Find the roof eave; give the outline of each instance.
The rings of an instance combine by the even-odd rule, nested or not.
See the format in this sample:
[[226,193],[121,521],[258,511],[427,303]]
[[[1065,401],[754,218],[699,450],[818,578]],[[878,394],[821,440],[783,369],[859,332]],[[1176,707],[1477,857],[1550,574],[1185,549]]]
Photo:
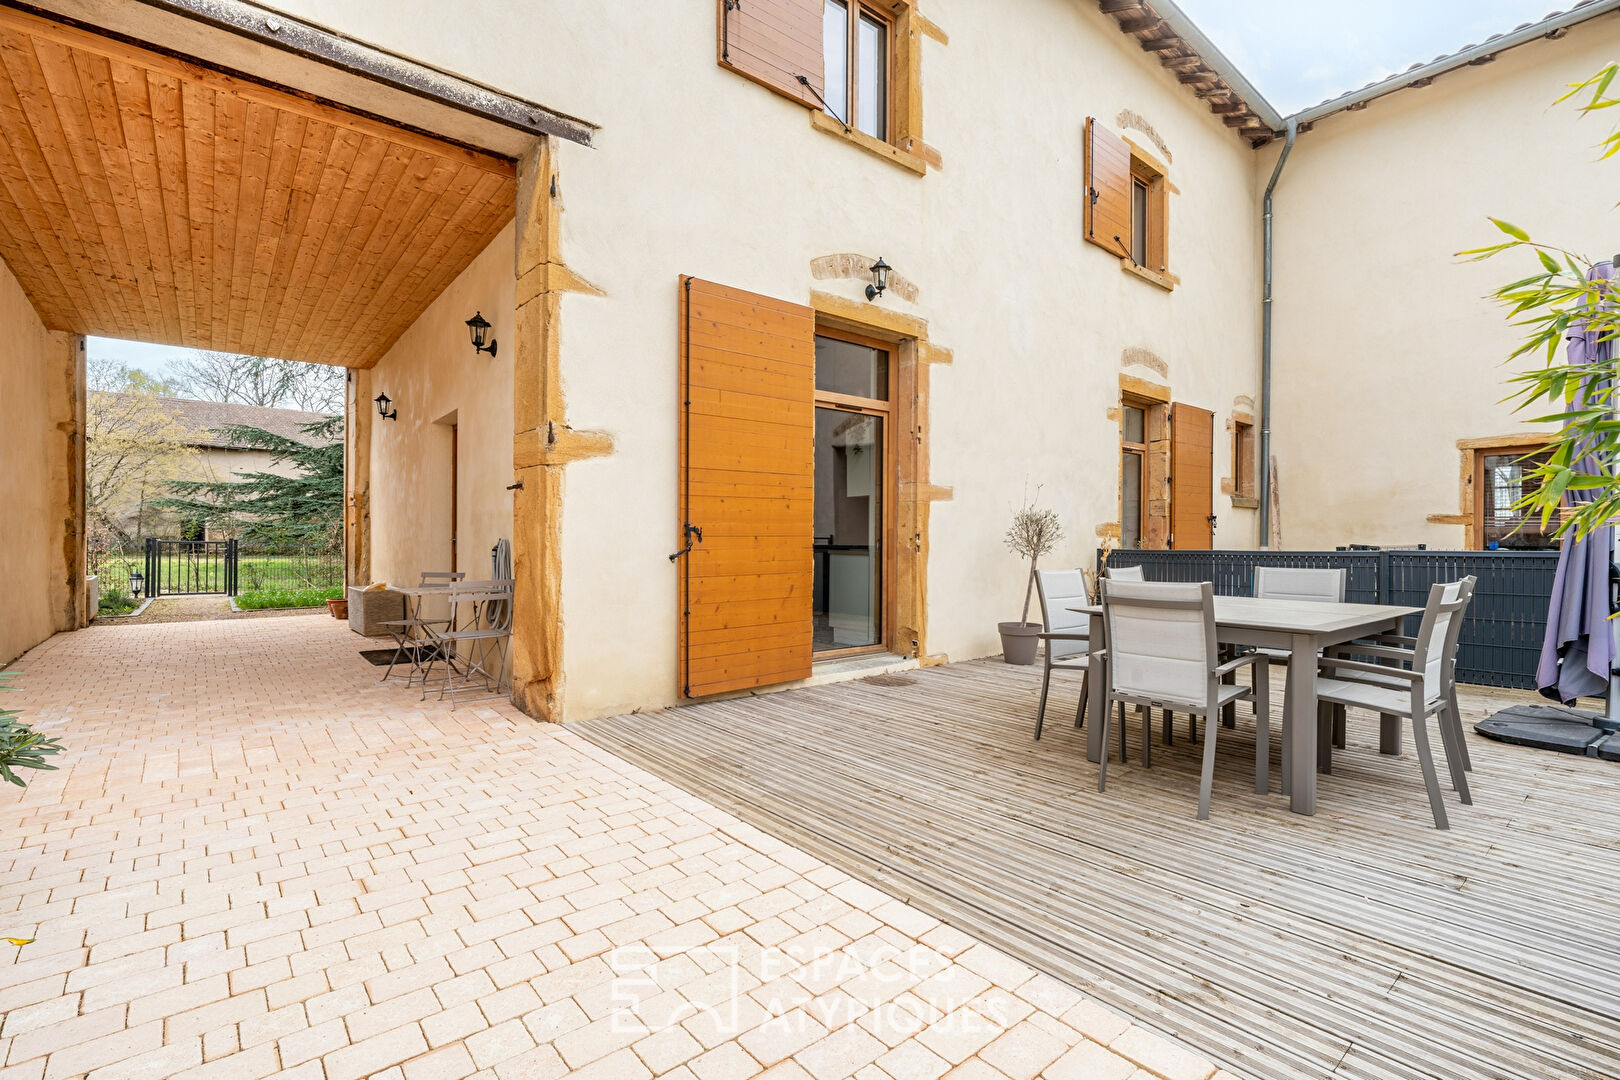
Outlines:
[[[1273,131],[1281,131],[1285,125],[1284,119],[1259,91],[1172,0],[1150,0],[1152,6],[1167,25],[1193,49],[1250,108]],[[1612,0],[1619,5],[1620,0]]]

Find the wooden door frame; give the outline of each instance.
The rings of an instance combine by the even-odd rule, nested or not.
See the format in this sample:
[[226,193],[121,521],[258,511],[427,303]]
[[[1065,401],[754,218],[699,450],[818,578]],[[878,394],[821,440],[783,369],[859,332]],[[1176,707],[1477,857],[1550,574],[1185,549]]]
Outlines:
[[813,405],[817,408],[831,408],[846,412],[883,417],[885,430],[882,446],[882,500],[879,539],[882,549],[879,565],[881,594],[878,599],[880,624],[879,642],[871,645],[816,651],[812,645],[812,664],[855,656],[894,651],[896,539],[898,531],[899,463],[894,451],[900,411],[899,392],[899,351],[897,343],[876,338],[839,326],[829,325],[818,316],[814,335],[849,342],[886,353],[887,400],[878,407],[876,400],[818,390],[814,390]]

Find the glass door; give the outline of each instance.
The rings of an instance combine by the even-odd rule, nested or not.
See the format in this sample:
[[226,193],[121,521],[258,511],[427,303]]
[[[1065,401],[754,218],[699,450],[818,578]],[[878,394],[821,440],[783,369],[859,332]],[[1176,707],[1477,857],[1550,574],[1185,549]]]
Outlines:
[[824,331],[816,337],[816,389],[814,491],[814,618],[813,653],[820,659],[849,653],[881,650],[887,642],[887,525],[891,499],[887,441],[893,367],[888,345]]

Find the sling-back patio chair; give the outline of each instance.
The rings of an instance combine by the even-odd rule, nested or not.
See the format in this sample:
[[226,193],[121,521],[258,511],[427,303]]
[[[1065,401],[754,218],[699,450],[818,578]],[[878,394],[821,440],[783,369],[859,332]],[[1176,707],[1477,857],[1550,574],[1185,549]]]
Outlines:
[[1449,824],[1428,737],[1428,718],[1435,715],[1450,778],[1464,805],[1472,803],[1465,770],[1462,766],[1461,725],[1455,714],[1455,695],[1451,685],[1460,624],[1471,592],[1466,581],[1432,584],[1419,629],[1410,650],[1362,642],[1350,646],[1355,653],[1406,666],[1394,666],[1339,656],[1324,656],[1318,661],[1322,670],[1336,677],[1318,678],[1319,723],[1324,730],[1332,723],[1332,709],[1336,706],[1359,708],[1409,721],[1436,828],[1447,829]]
[[1044,667],[1035,734],[1037,741],[1041,736],[1053,669],[1077,671],[1082,673],[1081,696],[1082,707],[1077,713],[1077,727],[1083,719],[1083,705],[1088,693],[1090,674],[1089,615],[1071,609],[1091,603],[1083,572],[1077,570],[1037,571],[1036,582],[1043,620],[1043,632],[1039,635],[1044,644]]
[[[1458,617],[1451,622],[1448,632],[1453,639],[1446,644],[1447,655],[1452,658],[1447,670],[1447,693],[1451,708],[1442,715],[1442,722],[1452,726],[1454,743],[1458,750],[1462,767],[1466,771],[1472,771],[1471,755],[1468,750],[1457,699],[1456,666],[1461,634],[1477,580],[1473,575],[1460,579],[1459,598],[1466,604]],[[1367,643],[1411,650],[1415,645],[1416,637],[1391,633],[1367,639]],[[1387,675],[1356,672],[1344,675],[1346,678],[1400,687],[1405,685]],[[1344,749],[1342,708],[1335,717],[1335,747]],[[1334,649],[1334,655],[1350,655],[1364,651],[1357,645],[1349,645]],[[1399,753],[1398,728],[1394,743],[1386,748],[1391,753]]]
[[[1347,583],[1347,570],[1340,568],[1313,568],[1256,566],[1253,575],[1253,594],[1256,598],[1337,603],[1344,603]],[[1290,657],[1289,650],[1259,647],[1256,652],[1266,658],[1269,664],[1286,667]],[[1291,729],[1285,701],[1283,720],[1283,753],[1287,754]]]
[[1119,567],[1109,567],[1106,574],[1107,579],[1117,581],[1145,581],[1145,572],[1142,566],[1123,566]]
[[[1219,661],[1211,583],[1141,583],[1105,580],[1103,587],[1108,683],[1101,736],[1103,752],[1099,776],[1099,791],[1105,790],[1109,728],[1116,704],[1123,727],[1126,704],[1175,709],[1204,716],[1205,740],[1197,818],[1208,818],[1212,787],[1218,726],[1210,723],[1226,703],[1252,696],[1258,708],[1254,790],[1264,794],[1269,788],[1269,727],[1268,664],[1255,653],[1246,653],[1224,663]],[[1221,678],[1246,666],[1253,667],[1253,686],[1224,683]],[[1151,766],[1151,725],[1143,724],[1143,763]]]
[[[385,682],[402,656],[410,662],[411,669],[407,676],[406,687],[410,686],[417,677],[423,677],[425,682],[424,651],[428,646],[432,628],[446,625],[447,618],[424,619],[420,616],[421,598],[417,597],[414,605],[407,604],[405,618],[386,621],[380,624],[396,642],[396,650],[381,680]],[[465,573],[453,571],[422,571],[418,587],[448,586],[465,578]]]
[[[498,693],[504,686],[513,610],[513,579],[454,583],[448,590],[451,613],[450,623],[444,629],[431,631],[437,648],[428,661],[429,674],[436,658],[444,660],[444,674],[439,695],[440,701],[448,694],[454,711],[458,692],[464,693],[480,678],[489,693]],[[424,677],[423,699],[428,688]]]

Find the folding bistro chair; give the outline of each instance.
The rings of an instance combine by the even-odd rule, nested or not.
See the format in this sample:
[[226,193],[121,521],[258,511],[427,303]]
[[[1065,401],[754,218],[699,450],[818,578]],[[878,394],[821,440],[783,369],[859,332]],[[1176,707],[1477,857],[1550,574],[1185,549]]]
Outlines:
[[[451,620],[444,630],[431,630],[437,648],[428,661],[429,675],[436,657],[444,660],[444,680],[439,693],[440,701],[448,694],[454,711],[458,692],[467,692],[475,678],[481,678],[487,691],[497,693],[505,684],[505,670],[510,637],[513,606],[513,579],[478,582],[460,582],[450,586],[448,595],[451,607]],[[427,690],[426,676],[423,685],[423,699]]]
[[[396,650],[381,680],[385,682],[402,656],[409,660],[412,670],[407,676],[407,688],[419,674],[425,679],[425,670],[422,661],[422,651],[431,627],[445,625],[446,619],[421,619],[421,597],[416,597],[414,605],[410,604],[408,596],[404,619],[386,621],[381,624],[396,641]],[[448,586],[465,578],[465,573],[452,571],[423,571],[418,586],[424,588]]]

